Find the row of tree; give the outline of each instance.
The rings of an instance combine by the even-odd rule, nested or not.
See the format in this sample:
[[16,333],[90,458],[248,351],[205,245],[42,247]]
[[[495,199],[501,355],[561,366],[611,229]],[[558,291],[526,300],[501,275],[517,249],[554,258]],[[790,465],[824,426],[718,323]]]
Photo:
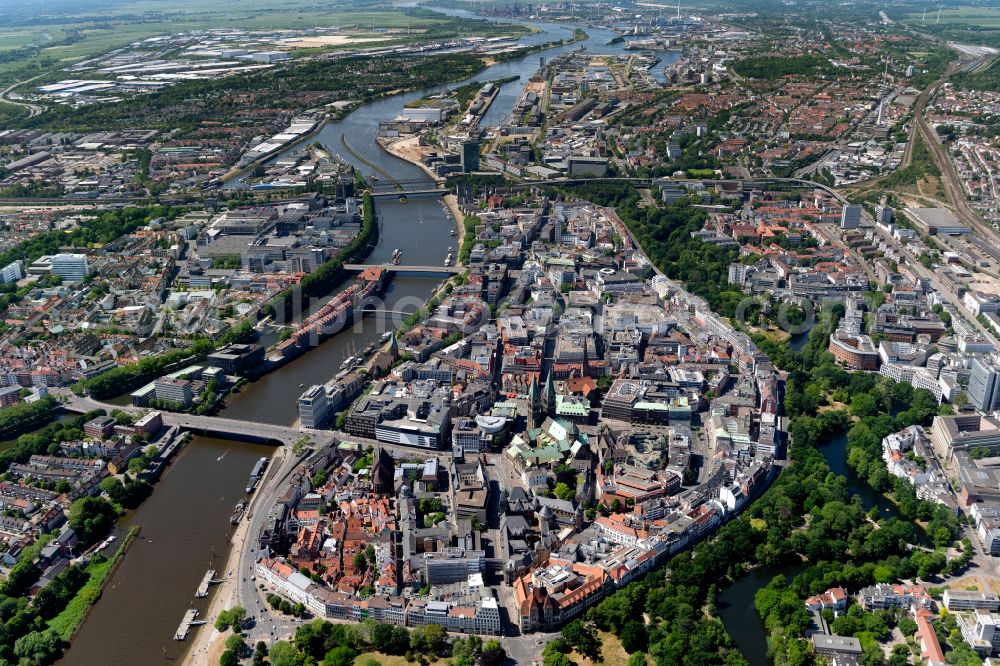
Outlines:
[[[336,624],[318,619],[298,627],[292,640],[276,642],[269,647],[257,645],[254,655],[254,664],[262,663],[264,655],[272,666],[314,666],[321,663],[325,666],[353,666],[360,654],[372,651],[391,656],[406,656],[410,661],[420,654],[432,660],[448,657],[452,666],[501,666],[507,655],[497,639],[484,640],[477,636],[449,639],[444,627],[436,624],[430,624],[410,630],[405,627],[381,623],[370,620],[360,624]],[[234,608],[223,612],[216,624],[217,629],[224,631],[231,628],[237,633],[246,614],[242,608]],[[233,641],[221,659],[222,666],[237,663],[243,648],[243,641]],[[377,658],[373,658],[371,663],[378,663]]]

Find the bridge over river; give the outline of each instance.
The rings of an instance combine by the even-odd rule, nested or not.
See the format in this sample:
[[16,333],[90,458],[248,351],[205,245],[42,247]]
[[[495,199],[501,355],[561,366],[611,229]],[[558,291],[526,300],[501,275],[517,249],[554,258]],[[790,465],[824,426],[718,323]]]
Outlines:
[[[307,436],[314,442],[322,445],[334,441],[334,433],[328,430],[318,430],[232,419],[215,416],[204,416],[160,410],[164,425],[203,435],[247,441],[286,445],[291,445]],[[132,413],[147,411],[128,405],[117,405],[103,402],[90,398],[69,394],[63,404],[66,410],[78,413],[84,413],[98,409],[104,409],[109,413],[115,409]]]
[[359,272],[372,268],[376,268],[391,272],[402,273],[448,274],[450,275],[464,273],[464,268],[456,266],[442,266],[408,265],[384,264],[343,264],[344,270]]

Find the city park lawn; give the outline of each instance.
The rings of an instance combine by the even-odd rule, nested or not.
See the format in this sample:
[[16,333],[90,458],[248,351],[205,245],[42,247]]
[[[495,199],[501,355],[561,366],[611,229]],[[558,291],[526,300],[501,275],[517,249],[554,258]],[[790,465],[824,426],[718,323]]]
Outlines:
[[629,653],[625,651],[619,639],[616,635],[602,631],[597,631],[601,642],[601,659],[594,661],[575,652],[568,655],[571,660],[580,666],[597,666],[601,664],[609,666],[625,665],[629,657]]

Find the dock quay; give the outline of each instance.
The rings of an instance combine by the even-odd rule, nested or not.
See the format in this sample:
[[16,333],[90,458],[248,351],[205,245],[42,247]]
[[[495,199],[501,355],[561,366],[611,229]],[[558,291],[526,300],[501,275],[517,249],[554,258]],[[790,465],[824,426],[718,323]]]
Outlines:
[[212,569],[209,569],[204,576],[196,591],[195,596],[200,598],[207,597],[210,585],[220,583],[223,581],[215,578],[216,570]]
[[180,641],[184,640],[190,631],[191,627],[206,624],[206,620],[196,620],[199,611],[195,609],[188,609],[185,613],[181,622],[174,636],[174,640]]

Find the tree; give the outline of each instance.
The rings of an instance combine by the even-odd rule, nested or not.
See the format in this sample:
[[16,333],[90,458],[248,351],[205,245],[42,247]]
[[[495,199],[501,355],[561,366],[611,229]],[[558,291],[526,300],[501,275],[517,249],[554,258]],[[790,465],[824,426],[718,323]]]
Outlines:
[[561,634],[568,644],[581,654],[590,657],[595,660],[599,659],[601,644],[600,640],[592,628],[584,624],[581,620],[577,619],[562,628]]
[[630,620],[623,627],[619,637],[625,650],[630,653],[637,652],[645,652],[648,639],[645,627],[643,624],[635,620]]
[[358,571],[362,572],[366,571],[368,566],[368,562],[365,554],[363,551],[357,553],[354,557],[352,561],[353,567]]
[[410,639],[409,632],[403,627],[399,627],[387,624],[379,623],[372,628],[370,636],[372,645],[377,651],[390,655],[401,655],[405,653],[409,647],[410,643]]
[[319,470],[312,476],[311,481],[313,488],[318,488],[322,486],[326,483],[328,477],[326,470]]
[[237,632],[245,619],[247,614],[245,608],[237,606],[230,609],[221,611],[218,616],[214,625],[218,631],[223,632],[231,628]]
[[268,657],[271,666],[302,666],[302,659],[293,645],[286,641],[278,641],[270,646]]
[[543,666],[575,666],[574,662],[569,659],[565,654],[556,652],[548,654],[544,657]]
[[919,627],[914,620],[908,616],[901,616],[898,622],[898,627],[902,634],[908,637],[914,635]]
[[428,624],[423,626],[423,641],[427,651],[430,654],[438,654],[442,649],[447,639],[446,633],[443,627],[437,624]]
[[52,663],[62,652],[62,640],[54,630],[48,630],[43,632],[33,631],[17,639],[14,645],[14,655],[31,664],[43,664]]
[[253,658],[253,666],[263,666],[263,665],[268,654],[268,649],[267,644],[263,641],[258,641],[255,647]]
[[233,650],[227,649],[221,654],[219,662],[220,666],[239,666],[239,657],[237,652]]
[[77,533],[82,543],[86,545],[94,543],[99,537],[103,537],[111,529],[117,516],[114,506],[107,500],[101,497],[88,496],[75,501],[68,512],[68,523]]
[[481,662],[482,666],[499,666],[506,660],[506,653],[500,642],[495,639],[490,639],[483,644],[481,654]]
[[889,662],[888,661],[889,666],[906,666],[910,663],[909,658],[909,648],[905,645],[896,645],[893,649]]
[[850,407],[851,415],[859,418],[863,418],[869,416],[873,416],[879,413],[879,407],[876,398],[870,394],[865,393],[855,395],[852,399]]
[[641,653],[635,653],[630,656],[626,666],[647,666],[645,655]]
[[294,639],[296,647],[302,652],[310,656],[314,659],[319,660],[329,648],[326,643],[331,634],[331,630],[333,625],[318,619],[297,628]]
[[331,650],[324,656],[323,661],[324,666],[352,666],[358,653],[350,647],[341,645],[336,647]]
[[245,643],[242,636],[235,633],[227,637],[225,644],[227,650],[230,650],[239,655],[245,647]]
[[565,483],[561,482],[555,485],[554,492],[555,496],[562,500],[572,500],[576,495],[574,490]]

